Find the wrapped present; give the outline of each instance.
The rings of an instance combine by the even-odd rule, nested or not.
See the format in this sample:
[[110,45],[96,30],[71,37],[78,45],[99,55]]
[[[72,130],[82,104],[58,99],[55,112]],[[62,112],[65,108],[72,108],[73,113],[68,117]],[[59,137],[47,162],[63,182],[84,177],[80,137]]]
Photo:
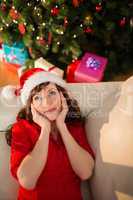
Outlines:
[[102,80],[106,66],[107,62],[107,58],[91,53],[87,53],[89,52],[85,53],[85,54],[81,60],[81,61],[74,73],[75,81],[80,82],[98,82]]
[[2,48],[0,48],[0,61],[4,61],[5,57],[5,56],[4,52]]
[[80,60],[76,60],[67,66],[66,75],[67,75],[66,78],[67,82],[71,83],[75,83],[76,82],[75,79],[74,75],[75,71],[80,63]]
[[34,65],[36,69],[37,68],[41,68],[46,70],[47,71],[51,71],[51,72],[56,74],[60,76],[62,78],[63,78],[64,72],[63,70],[57,67],[50,63],[46,60],[44,58],[40,57],[40,58],[36,60]]
[[0,85],[1,87],[9,84],[13,84],[14,85],[19,84],[19,79],[17,71],[19,67],[18,65],[9,63],[7,62],[1,62],[0,60]]
[[29,57],[28,51],[27,50],[23,43],[24,42],[16,42],[11,46],[10,46],[6,44],[2,44],[2,47],[4,51],[5,56],[5,60],[10,63],[22,65],[26,63],[25,62]]

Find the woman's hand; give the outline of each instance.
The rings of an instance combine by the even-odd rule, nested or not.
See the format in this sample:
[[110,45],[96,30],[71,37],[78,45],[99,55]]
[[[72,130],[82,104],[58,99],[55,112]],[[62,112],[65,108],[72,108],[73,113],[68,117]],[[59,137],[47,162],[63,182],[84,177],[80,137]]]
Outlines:
[[62,109],[58,116],[56,120],[56,124],[58,128],[62,126],[63,125],[64,125],[65,120],[67,113],[69,109],[68,108],[67,102],[65,98],[62,93],[61,91],[60,93],[61,99]]
[[35,122],[36,123],[42,128],[49,132],[51,131],[51,124],[49,120],[35,109],[32,103],[31,106],[31,111],[34,123]]

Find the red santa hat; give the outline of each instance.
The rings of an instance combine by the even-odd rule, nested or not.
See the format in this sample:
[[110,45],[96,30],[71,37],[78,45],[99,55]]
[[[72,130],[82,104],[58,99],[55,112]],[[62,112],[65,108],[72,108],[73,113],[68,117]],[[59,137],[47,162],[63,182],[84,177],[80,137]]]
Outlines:
[[54,83],[61,86],[65,88],[66,87],[66,83],[64,80],[54,73],[43,70],[45,69],[39,68],[32,68],[23,73],[20,77],[20,85],[16,87],[17,86],[14,86],[8,85],[4,87],[1,93],[1,95],[6,102],[6,103],[14,105],[20,102],[20,100],[23,105],[26,105],[26,103],[30,94],[31,90],[41,83],[50,82]]

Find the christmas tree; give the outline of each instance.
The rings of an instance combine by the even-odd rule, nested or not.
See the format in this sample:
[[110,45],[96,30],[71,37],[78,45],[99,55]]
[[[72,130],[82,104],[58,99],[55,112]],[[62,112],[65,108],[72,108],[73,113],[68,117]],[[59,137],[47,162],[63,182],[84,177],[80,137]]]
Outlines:
[[4,43],[11,44],[16,41],[22,40],[29,51],[31,61],[33,61],[41,56],[63,69],[75,59],[80,59],[86,51],[92,52],[108,58],[108,66],[105,72],[105,79],[109,79],[113,73],[124,73],[132,68],[133,68],[133,15],[133,5],[132,1],[124,0],[107,0],[53,0],[0,0],[0,37]]

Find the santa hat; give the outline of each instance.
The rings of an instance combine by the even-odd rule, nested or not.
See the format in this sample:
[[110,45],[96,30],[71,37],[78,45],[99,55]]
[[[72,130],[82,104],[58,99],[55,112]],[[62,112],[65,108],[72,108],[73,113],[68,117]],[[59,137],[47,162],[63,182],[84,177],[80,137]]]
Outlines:
[[2,98],[10,105],[10,104],[14,105],[20,103],[20,100],[23,105],[26,105],[26,103],[29,97],[30,93],[34,87],[35,88],[38,85],[42,83],[49,82],[55,83],[56,84],[65,88],[67,84],[66,83],[64,80],[54,73],[45,71],[44,69],[40,68],[32,68],[23,73],[20,77],[20,85],[18,86],[14,86],[8,85],[4,87],[1,93]]

